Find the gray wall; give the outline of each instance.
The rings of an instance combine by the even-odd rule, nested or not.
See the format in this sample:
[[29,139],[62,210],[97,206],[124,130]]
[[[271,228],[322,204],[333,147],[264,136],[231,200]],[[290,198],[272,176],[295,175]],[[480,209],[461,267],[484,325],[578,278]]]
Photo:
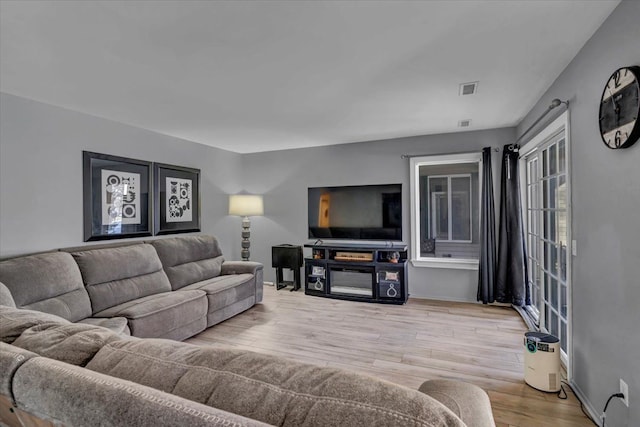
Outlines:
[[[243,155],[243,185],[249,192],[264,194],[265,216],[252,219],[252,259],[265,264],[265,278],[272,281],[275,275],[271,265],[271,246],[284,243],[301,244],[309,242],[307,235],[307,187],[373,184],[403,183],[403,241],[410,244],[409,160],[400,158],[402,154],[439,154],[455,152],[479,152],[484,146],[501,147],[514,141],[515,128],[492,130],[425,136],[312,148],[250,154]],[[464,301],[475,301],[477,289],[477,271],[472,271],[409,267],[409,288],[411,296]],[[500,153],[494,152],[493,163],[494,190],[497,198],[499,194]]]
[[83,244],[82,157],[83,150],[179,165],[201,169],[201,220],[203,232],[218,236],[224,252],[239,253],[240,219],[227,216],[228,203],[226,194],[241,191],[238,179],[241,155],[190,142],[6,94],[0,94],[0,257]]
[[573,238],[577,241],[577,256],[573,258],[572,306],[574,382],[593,408],[601,412],[609,395],[619,391],[619,377],[628,382],[631,405],[628,409],[619,401],[612,401],[607,412],[607,426],[640,426],[640,141],[628,149],[612,150],[605,147],[599,135],[598,118],[599,102],[606,80],[619,67],[640,64],[640,1],[623,1],[567,67],[518,128],[520,134],[545,110],[553,98],[570,99],[570,124],[573,210],[572,221]]

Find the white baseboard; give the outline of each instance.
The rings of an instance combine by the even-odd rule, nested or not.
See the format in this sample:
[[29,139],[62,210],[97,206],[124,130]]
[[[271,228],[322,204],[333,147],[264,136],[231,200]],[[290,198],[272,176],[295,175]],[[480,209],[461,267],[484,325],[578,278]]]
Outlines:
[[600,422],[600,414],[593,407],[591,403],[580,389],[572,379],[569,382],[573,390],[580,401],[581,401],[584,408],[591,418],[596,421],[599,426]]
[[478,303],[478,301],[465,299],[454,298],[450,297],[430,296],[417,296],[410,293],[409,294],[409,299],[431,300],[456,302],[473,303]]

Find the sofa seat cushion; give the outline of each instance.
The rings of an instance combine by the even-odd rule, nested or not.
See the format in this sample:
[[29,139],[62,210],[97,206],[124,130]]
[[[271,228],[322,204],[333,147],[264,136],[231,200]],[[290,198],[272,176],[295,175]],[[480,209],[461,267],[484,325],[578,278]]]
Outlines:
[[108,329],[118,334],[129,336],[130,332],[128,325],[128,320],[124,317],[115,317],[113,318],[87,318],[80,321],[78,323],[86,324],[103,327]]
[[420,392],[363,375],[336,369],[295,362],[277,357],[235,349],[204,347],[162,340],[148,340],[128,341],[124,340],[105,345],[87,366],[88,369],[148,386],[223,410],[278,426],[391,426],[449,426],[460,427],[465,426],[450,410],[439,402]]
[[122,339],[119,335],[105,328],[84,324],[58,324],[46,323],[33,326],[25,331],[14,341],[13,345],[35,353],[41,356],[46,357],[75,365],[83,366],[107,343]]
[[[121,304],[115,306],[97,313],[92,317],[123,317],[127,318],[131,336],[146,338],[168,338],[181,340],[200,332],[206,328],[207,300],[205,292],[198,290],[176,292],[167,292],[148,296]],[[188,327],[186,331],[182,329]]]
[[197,289],[206,292],[209,302],[209,311],[215,311],[232,304],[235,302],[255,295],[254,275],[250,274],[237,274],[239,275],[219,276],[212,279],[192,284],[181,289],[180,291]]
[[24,331],[34,326],[46,324],[63,325],[71,324],[66,319],[50,314],[32,310],[12,308],[7,306],[0,306],[0,341],[10,344],[14,342]]
[[88,294],[84,286],[80,271],[71,254],[61,252],[45,253],[8,259],[0,262],[0,280],[10,291],[16,307],[45,312],[59,316],[73,322],[91,316],[91,305]]
[[219,276],[212,279],[192,284],[181,289],[178,292],[189,290],[198,289],[206,292],[208,301],[207,327],[210,327],[246,310],[255,304],[255,277],[251,274],[236,274],[238,275]]
[[[80,251],[71,254],[79,266],[85,286],[91,300],[91,306],[94,314],[115,306],[148,296],[170,291],[171,286],[155,250],[151,245],[145,244]],[[90,314],[84,317],[97,317]]]

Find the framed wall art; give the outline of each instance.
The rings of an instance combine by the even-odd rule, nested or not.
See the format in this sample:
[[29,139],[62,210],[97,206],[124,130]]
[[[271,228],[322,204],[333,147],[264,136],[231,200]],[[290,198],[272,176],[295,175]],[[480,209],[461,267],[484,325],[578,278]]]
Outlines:
[[83,151],[83,193],[84,215],[84,241],[88,241],[145,236],[151,236],[151,196],[150,189],[152,168],[151,162],[91,152]]
[[158,163],[154,163],[154,231],[155,235],[200,231],[200,170],[191,168]]

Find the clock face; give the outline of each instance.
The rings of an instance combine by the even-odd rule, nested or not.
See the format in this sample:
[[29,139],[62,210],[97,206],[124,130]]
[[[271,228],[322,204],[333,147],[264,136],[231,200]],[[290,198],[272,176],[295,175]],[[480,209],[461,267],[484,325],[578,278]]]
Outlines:
[[631,147],[640,137],[640,122],[639,118],[640,108],[639,94],[640,90],[640,67],[635,66],[622,68],[614,72],[607,82],[601,99],[599,116],[600,132],[605,145],[613,149]]

